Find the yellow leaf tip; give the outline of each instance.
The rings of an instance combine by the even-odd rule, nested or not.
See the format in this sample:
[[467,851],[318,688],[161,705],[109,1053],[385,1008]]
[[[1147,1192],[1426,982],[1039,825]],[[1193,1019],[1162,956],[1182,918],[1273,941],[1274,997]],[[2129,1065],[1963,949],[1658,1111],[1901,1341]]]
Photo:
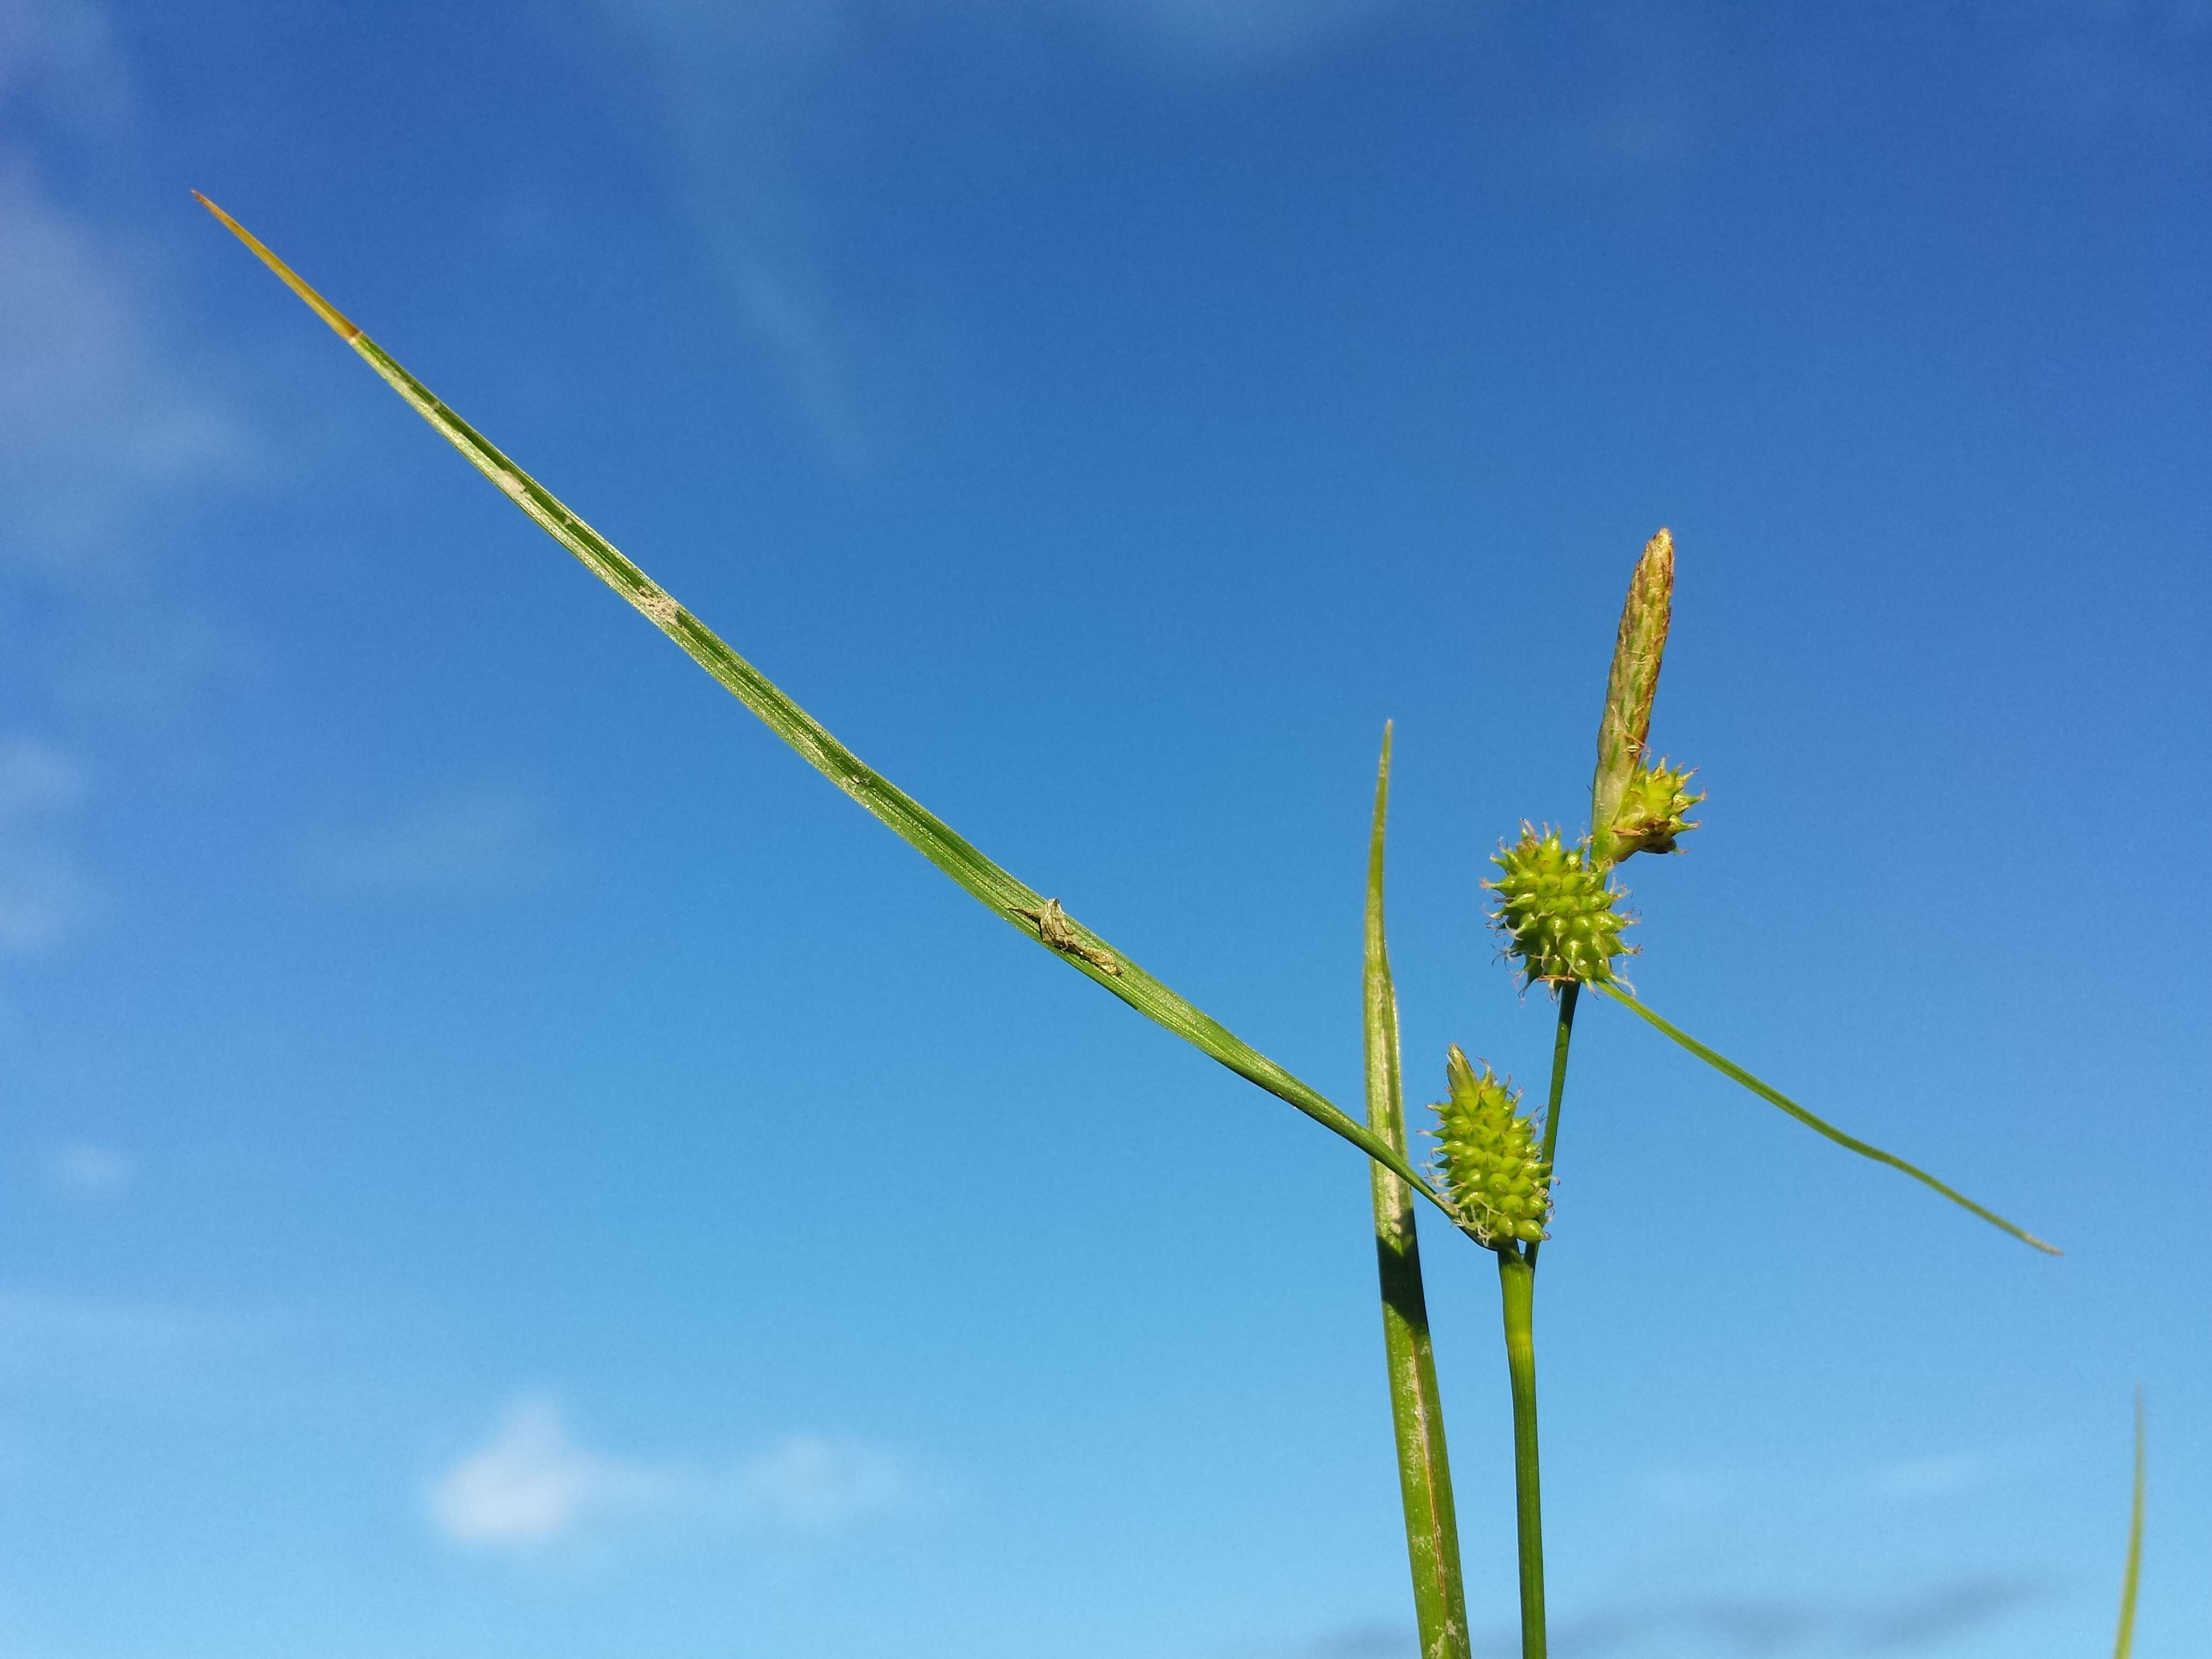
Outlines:
[[193,196],[349,344],[362,336],[362,331],[304,281],[266,246],[211,199],[195,189]]

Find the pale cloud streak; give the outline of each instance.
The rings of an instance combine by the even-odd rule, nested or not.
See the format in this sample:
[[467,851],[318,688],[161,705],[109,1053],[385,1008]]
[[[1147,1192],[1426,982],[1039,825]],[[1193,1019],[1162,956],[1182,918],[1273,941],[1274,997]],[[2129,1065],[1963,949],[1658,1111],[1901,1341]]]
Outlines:
[[91,0],[0,0],[0,698],[44,732],[0,737],[0,958],[36,956],[66,943],[103,908],[104,896],[81,850],[88,769],[80,758],[140,729],[168,725],[209,678],[226,672],[238,654],[228,629],[191,597],[178,566],[179,524],[256,474],[260,447],[249,426],[182,348],[167,319],[161,252],[141,231],[102,223],[56,185],[73,173],[64,161],[93,159],[106,172],[128,166],[135,140],[131,80],[107,8]]
[[1984,1460],[1965,1452],[1897,1461],[1880,1467],[1870,1473],[1866,1485],[1869,1494],[1879,1498],[1903,1502],[1932,1501],[1962,1495],[1987,1484],[1991,1473]]
[[42,118],[83,131],[111,132],[126,121],[131,104],[130,88],[106,9],[86,0],[0,0],[0,112],[17,104],[29,104]]
[[136,551],[183,494],[234,483],[255,466],[258,446],[240,419],[168,343],[155,283],[159,252],[124,240],[59,199],[47,183],[44,156],[88,149],[112,157],[127,152],[131,127],[131,76],[106,8],[90,0],[0,0],[0,507],[11,527],[0,574],[70,584],[130,568]]
[[152,304],[127,265],[89,224],[57,203],[43,189],[29,155],[0,151],[0,453],[9,463],[0,472],[0,503],[10,522],[9,562],[17,574],[62,581],[112,573],[128,562],[137,537],[177,495],[234,480],[249,470],[255,447],[231,412],[193,386],[191,373],[168,356],[149,318]]
[[73,756],[37,739],[20,736],[0,738],[0,957],[34,956],[62,945],[97,914],[101,897],[71,845],[70,832],[89,791],[87,773]]
[[2040,0],[2025,6],[1997,8],[1993,15],[2001,40],[2012,50],[2016,81],[2036,117],[2081,137],[2151,131],[2168,137],[2200,124],[2206,73],[2212,69],[2212,6],[2204,0]]
[[1216,70],[1248,71],[1294,60],[1344,40],[1406,7],[1407,0],[1053,0],[1049,9],[1079,13],[1100,30],[1135,39],[1170,66]]
[[88,1144],[70,1144],[56,1148],[48,1163],[48,1172],[54,1187],[68,1196],[87,1200],[113,1198],[129,1187],[133,1172],[129,1160],[114,1149]]
[[[721,269],[733,308],[769,357],[830,460],[848,471],[862,470],[879,434],[871,428],[867,343],[877,326],[852,272],[834,255],[841,193],[885,138],[868,130],[866,78],[853,72],[867,52],[914,27],[916,13],[890,0],[760,0],[734,7],[706,0],[607,0],[609,25],[642,51],[660,89],[657,100],[682,172],[682,195]],[[963,70],[984,88],[1028,82],[1054,50],[1088,51],[1141,75],[1244,76],[1310,57],[1425,0],[956,0],[927,13],[932,27],[963,38]],[[1052,121],[1054,101],[1038,96],[1028,118]]]
[[[1785,1594],[1688,1595],[1615,1603],[1557,1620],[1550,1648],[1561,1659],[1669,1659],[1695,1654],[1702,1659],[1775,1659],[1799,1653],[1846,1656],[1918,1653],[1939,1649],[1967,1634],[1998,1626],[2047,1595],[2047,1586],[2029,1576],[1971,1572],[1899,1589],[1813,1595]],[[1487,1659],[1506,1659],[1520,1651],[1517,1634],[1500,1631],[1474,1646]]]
[[642,1536],[728,1532],[784,1541],[823,1537],[896,1512],[909,1502],[912,1482],[902,1461],[849,1438],[793,1435],[731,1468],[635,1459],[587,1449],[574,1438],[556,1403],[535,1395],[514,1401],[489,1439],[430,1482],[424,1494],[428,1522],[443,1540],[461,1550],[532,1559]]
[[380,897],[461,898],[496,897],[529,890],[549,879],[559,864],[549,813],[532,794],[516,788],[478,785],[449,792],[362,824],[328,830],[311,838],[300,854],[300,870],[310,884],[335,892]]
[[0,1378],[79,1393],[137,1398],[166,1396],[205,1379],[238,1358],[256,1338],[256,1328],[241,1320],[185,1306],[105,1300],[34,1291],[0,1291]]
[[432,1483],[426,1498],[432,1524],[447,1540],[465,1549],[530,1550],[574,1537],[584,1529],[635,1520],[684,1501],[692,1482],[687,1473],[588,1451],[571,1440],[558,1408],[548,1400],[529,1400],[515,1403],[491,1438]]

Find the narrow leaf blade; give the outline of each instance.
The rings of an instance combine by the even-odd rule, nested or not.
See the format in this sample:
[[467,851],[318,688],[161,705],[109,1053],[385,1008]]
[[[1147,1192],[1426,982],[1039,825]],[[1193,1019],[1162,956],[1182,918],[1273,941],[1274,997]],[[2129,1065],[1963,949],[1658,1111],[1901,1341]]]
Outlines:
[[[1470,1651],[1459,1543],[1443,1420],[1429,1324],[1412,1190],[1393,1170],[1370,1160],[1370,1170],[1387,1366],[1410,1567],[1422,1659],[1468,1659]],[[1386,724],[1378,774],[1368,867],[1363,986],[1367,1121],[1370,1128],[1401,1154],[1407,1152],[1398,1017],[1384,930],[1384,857],[1392,732]]]
[[441,401],[266,247],[207,198],[198,198],[367,362],[368,366],[533,521],[664,633],[793,750],[988,908],[1133,1008],[1239,1075],[1301,1111],[1390,1169],[1449,1216],[1455,1212],[1405,1158],[1322,1096],[1107,945],[1098,935],[1063,916],[1064,944],[1048,945],[1036,916],[1048,901],[993,862],[936,817],[864,763],[612,545]]
[[1601,981],[1593,981],[1594,988],[1629,1009],[1684,1048],[1735,1081],[1838,1145],[1907,1175],[1992,1225],[2039,1250],[2055,1255],[2063,1253],[1908,1162],[1836,1128],[1760,1079],[1685,1033],[1619,987]]
[[2138,1594],[2144,1524],[2146,1453],[2145,1419],[2141,1388],[2136,1390],[2135,1414],[2135,1450],[2130,1527],[2113,1659],[2130,1659]]

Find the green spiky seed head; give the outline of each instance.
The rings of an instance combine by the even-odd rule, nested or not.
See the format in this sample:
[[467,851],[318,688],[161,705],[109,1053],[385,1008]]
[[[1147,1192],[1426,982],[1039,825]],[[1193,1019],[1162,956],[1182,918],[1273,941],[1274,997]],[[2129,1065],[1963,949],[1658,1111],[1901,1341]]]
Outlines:
[[1638,852],[1663,854],[1676,851],[1676,836],[1699,826],[1686,818],[1686,812],[1706,797],[1688,793],[1692,769],[1670,770],[1663,758],[1656,766],[1639,764],[1626,788],[1612,826],[1613,856],[1619,860]]
[[1525,823],[1520,841],[1493,856],[1500,876],[1484,884],[1498,897],[1490,920],[1507,939],[1507,953],[1518,961],[1527,982],[1605,981],[1613,978],[1612,961],[1629,950],[1620,937],[1627,920],[1614,908],[1621,895],[1592,864],[1587,845],[1566,847],[1555,828],[1539,835]]
[[1496,1249],[1515,1242],[1534,1243],[1548,1237],[1544,1227],[1551,1214],[1551,1170],[1542,1159],[1535,1123],[1517,1113],[1520,1095],[1484,1064],[1479,1073],[1455,1044],[1448,1054],[1449,1101],[1432,1106],[1437,1116],[1436,1164],[1443,1182],[1468,1227],[1483,1243]]

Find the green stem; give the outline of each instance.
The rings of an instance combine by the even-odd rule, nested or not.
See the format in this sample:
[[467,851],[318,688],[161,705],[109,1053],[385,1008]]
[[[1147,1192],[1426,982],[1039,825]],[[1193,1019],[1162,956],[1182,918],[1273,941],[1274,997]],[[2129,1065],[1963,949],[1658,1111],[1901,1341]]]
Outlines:
[[[1547,1168],[1553,1167],[1571,1041],[1580,988],[1579,982],[1570,979],[1560,992],[1541,1153],[1542,1160]],[[1534,1241],[1527,1246],[1527,1260],[1533,1271],[1540,1245]]]
[[1533,1316],[1534,1263],[1509,1246],[1498,1252],[1514,1424],[1515,1474],[1522,1659],[1546,1659],[1547,1644]]
[[1560,994],[1547,1101],[1545,1133],[1541,1156],[1547,1165],[1553,1162],[1573,1025],[1580,990],[1579,981],[1570,980],[1565,985]]

